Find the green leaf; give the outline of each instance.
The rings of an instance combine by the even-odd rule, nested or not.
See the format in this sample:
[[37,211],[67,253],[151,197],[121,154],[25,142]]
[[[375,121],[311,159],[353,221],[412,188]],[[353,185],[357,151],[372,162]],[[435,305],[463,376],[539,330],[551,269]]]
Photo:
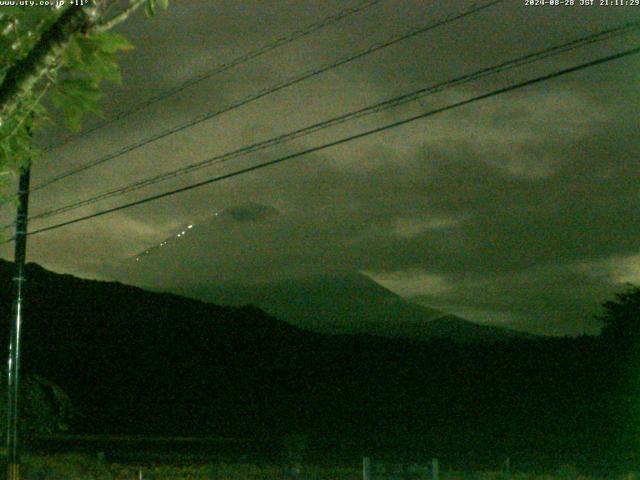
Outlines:
[[73,38],[66,49],[63,56],[64,60],[67,65],[74,65],[81,62],[83,54],[83,51],[76,38]]
[[87,41],[92,42],[96,45],[98,50],[107,53],[115,53],[119,51],[126,51],[134,48],[132,44],[123,36],[119,34],[111,32],[101,32],[103,33],[94,34],[87,38]]
[[[124,36],[111,32],[74,36],[63,54],[61,68],[51,72],[53,85],[50,99],[54,107],[72,130],[79,130],[84,116],[90,112],[100,115],[99,102],[101,95],[100,85],[102,81],[121,82],[121,73],[117,61],[118,52],[133,49],[132,45]],[[46,107],[37,100],[41,97],[35,94],[22,99],[20,106],[10,119],[4,119],[4,125],[0,125],[0,196],[7,180],[18,171],[19,167],[37,156],[38,152],[33,148],[31,134],[50,120]],[[0,32],[7,30],[5,35],[0,35],[0,83],[8,70],[30,52],[43,34],[65,9],[13,7],[0,7]],[[151,16],[160,8],[167,9],[168,0],[147,0],[145,6]],[[13,48],[16,38],[20,39],[20,48]]]
[[91,78],[76,78],[66,80],[57,88],[52,97],[52,102],[56,108],[62,111],[66,119],[69,128],[76,131],[80,128],[83,115],[87,112],[92,112],[99,115],[100,111],[98,106],[98,102],[101,97],[101,93],[97,82]]
[[155,15],[156,7],[156,0],[147,0],[146,4],[145,5],[145,13],[146,13],[148,17],[154,16]]
[[105,53],[98,51],[88,56],[84,57],[82,62],[76,66],[77,69],[89,75],[93,80],[95,84],[99,84],[101,80],[106,80],[118,83],[121,81],[120,69],[117,63],[116,63],[114,55]]
[[120,84],[121,82],[121,74],[119,66],[115,61],[112,56],[109,56],[96,54],[94,57],[94,61],[93,68],[97,75],[102,79]]
[[8,141],[6,139],[2,141],[0,141],[0,163],[5,169],[7,160],[11,157],[12,150]]
[[169,1],[167,0],[157,0],[157,3],[159,7],[166,11],[168,9],[168,5]]

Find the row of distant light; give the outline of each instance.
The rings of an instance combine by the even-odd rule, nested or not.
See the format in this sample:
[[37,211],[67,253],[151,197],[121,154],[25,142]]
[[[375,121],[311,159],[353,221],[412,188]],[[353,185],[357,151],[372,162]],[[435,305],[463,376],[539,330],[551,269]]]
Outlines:
[[[162,242],[158,245],[149,249],[146,250],[141,254],[136,257],[136,262],[140,261],[142,257],[147,255],[153,250],[164,246],[174,237],[170,237]],[[179,238],[185,236],[188,230],[192,229],[194,225],[192,224],[191,224],[186,227],[187,228],[176,235],[175,234],[175,238]]]
[[[188,230],[192,229],[194,226],[194,224],[190,224],[183,230],[176,235],[168,238],[159,244],[146,250],[140,254],[136,256],[135,260],[138,262],[145,256],[149,254],[152,251],[159,248],[164,246],[170,241],[174,238],[179,238],[185,236]],[[220,212],[215,212],[213,217],[218,217],[220,214]]]
[[[186,230],[183,230],[182,232],[177,235],[177,239],[178,238],[186,234]],[[191,225],[188,225],[187,229],[191,229],[193,227],[192,223]],[[163,242],[166,243],[166,242],[167,241]]]

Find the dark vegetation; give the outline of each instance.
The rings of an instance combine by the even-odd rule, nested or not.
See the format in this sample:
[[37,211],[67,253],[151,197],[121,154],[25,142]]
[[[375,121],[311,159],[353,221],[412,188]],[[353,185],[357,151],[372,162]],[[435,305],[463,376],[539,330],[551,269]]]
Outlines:
[[[501,343],[459,344],[444,340],[419,342],[371,336],[330,336],[299,330],[252,307],[222,307],[168,294],[153,293],[116,283],[91,281],[51,273],[30,263],[23,343],[23,368],[58,384],[68,393],[78,411],[72,429],[78,433],[208,435],[265,439],[296,433],[308,438],[310,456],[354,458],[361,454],[431,456],[462,467],[510,458],[523,464],[567,463],[616,466],[625,469],[637,464],[640,415],[638,407],[640,367],[637,340],[640,335],[640,290],[632,288],[605,306],[603,334],[599,337],[561,338],[513,338]],[[0,300],[7,323],[11,300],[11,263],[0,263]]]
[[[21,378],[20,387],[21,411],[20,434],[24,436],[43,435],[67,431],[75,413],[73,404],[64,390],[52,382],[36,374],[30,374]],[[7,400],[6,369],[1,370],[2,382],[0,386],[0,432],[6,433]]]

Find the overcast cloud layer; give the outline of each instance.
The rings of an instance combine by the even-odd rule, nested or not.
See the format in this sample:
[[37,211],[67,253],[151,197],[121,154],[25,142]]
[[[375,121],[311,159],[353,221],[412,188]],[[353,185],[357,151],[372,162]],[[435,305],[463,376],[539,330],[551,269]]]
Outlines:
[[[187,293],[214,284],[240,284],[359,270],[407,298],[478,321],[549,334],[597,333],[596,307],[627,282],[640,282],[640,192],[638,58],[632,57],[451,111],[410,125],[176,196],[30,238],[29,259],[55,270]],[[201,124],[34,194],[30,210],[35,213],[288,131],[383,99],[639,17],[640,9],[631,7],[525,7],[523,1],[508,1],[482,13],[435,30]],[[53,152],[33,168],[36,182],[231,102],[305,70],[336,59],[416,25],[470,7],[471,2],[386,1],[329,28],[202,83],[170,99]],[[169,13],[150,20],[139,15],[122,29],[137,48],[121,58],[126,81],[122,88],[110,87],[104,106],[107,117],[205,70],[345,7],[346,1],[203,1],[172,3]],[[489,79],[450,90],[408,106],[345,125],[216,167],[55,218],[60,221],[283,155],[518,81],[638,45],[639,35],[631,35]],[[189,224],[196,225],[187,235],[143,262],[131,260],[136,254],[180,232]],[[42,139],[43,144],[58,142],[68,133],[55,129]],[[1,213],[6,224],[12,217],[6,206]]]

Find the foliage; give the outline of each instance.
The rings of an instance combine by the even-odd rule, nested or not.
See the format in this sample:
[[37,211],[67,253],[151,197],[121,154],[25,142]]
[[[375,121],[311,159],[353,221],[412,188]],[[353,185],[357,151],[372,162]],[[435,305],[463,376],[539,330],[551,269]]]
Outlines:
[[637,427],[640,421],[640,286],[628,285],[626,290],[616,295],[615,299],[603,304],[604,313],[597,318],[603,323],[600,339],[601,343],[601,355],[609,365],[606,370],[608,379],[614,386],[609,397],[618,399],[611,410],[615,412],[611,417],[611,423],[617,425],[619,430],[619,438],[624,438],[636,451],[640,445],[640,438]]
[[[20,425],[23,435],[27,436],[42,434],[48,434],[67,430],[74,411],[71,401],[65,392],[56,384],[46,379],[36,375],[24,376],[21,383],[20,402]],[[0,431],[6,431],[6,405],[7,399],[6,384],[2,381],[0,391]],[[1,377],[6,378],[5,373]]]
[[[0,83],[4,80],[5,76],[9,69],[24,59],[29,51],[35,46],[43,32],[51,26],[59,16],[60,12],[56,10],[45,8],[30,8],[9,7],[1,9],[0,18]],[[40,90],[31,92],[22,102],[16,114],[0,123],[0,189],[6,184],[19,168],[26,164],[33,155],[30,132],[39,128],[47,118],[46,111],[42,106],[40,101],[44,91]]]
[[285,456],[285,460],[291,463],[296,463],[300,462],[304,459],[307,448],[308,439],[306,435],[298,434],[288,434],[283,439],[283,448]]
[[104,32],[89,36],[77,37],[73,39],[62,57],[64,66],[59,73],[60,78],[53,93],[52,99],[53,105],[63,113],[70,128],[76,131],[80,129],[82,119],[85,113],[92,112],[99,115],[98,103],[101,97],[100,83],[105,80],[120,84],[122,79],[115,55],[119,51],[123,51],[132,48],[131,44],[122,36],[114,33]]
[[[284,478],[314,480],[357,480],[362,478],[362,470],[356,457],[350,467],[339,467],[331,465],[322,466],[310,464],[303,465],[304,474],[297,477],[288,477],[283,474],[283,469],[276,465],[266,464],[256,465],[236,463],[220,463],[200,465],[195,464],[180,466],[168,464],[137,466],[111,465],[114,480],[129,480],[138,477],[142,472],[142,478],[150,480],[208,480],[214,478],[222,480],[280,480]],[[470,470],[462,471],[446,469],[440,472],[440,479],[445,480],[560,480],[564,479],[583,480],[593,480],[603,477],[581,475],[573,465],[561,465],[554,474],[550,473],[517,472],[511,473],[487,470],[488,471]],[[394,464],[397,471],[372,475],[376,480],[432,480],[431,472],[427,468],[417,475],[409,473],[406,464]],[[609,479],[633,480],[634,474],[616,475],[610,474]],[[374,469],[377,464],[374,459]]]
[[[168,464],[147,465],[143,466],[112,465],[111,469],[114,480],[127,480],[138,477],[140,471],[144,479],[163,480],[207,480],[213,478],[224,480],[280,480],[284,478],[295,480],[295,477],[287,477],[282,466],[272,465],[256,465],[248,463],[222,463],[180,466]],[[332,467],[326,468],[304,464],[304,475],[296,478],[320,480],[356,480],[362,476],[359,468],[344,468]]]
[[603,304],[604,313],[597,318],[603,323],[601,336],[608,341],[615,341],[620,347],[631,346],[637,343],[640,336],[640,287],[629,285],[624,292],[617,294],[615,300],[608,301]]
[[579,475],[578,470],[575,465],[571,464],[562,464],[558,469],[555,476],[560,480],[575,480]]
[[165,10],[168,8],[168,0],[148,0],[145,5],[145,11],[148,16],[153,16],[156,12],[157,8],[159,7]]
[[[99,114],[98,103],[101,97],[101,83],[105,81],[121,83],[121,76],[117,61],[118,53],[132,48],[131,44],[121,35],[95,28],[75,32],[52,67],[47,69],[33,88],[19,98],[17,109],[6,117],[0,119],[0,196],[7,198],[5,191],[10,180],[17,175],[21,167],[38,157],[38,153],[32,146],[31,136],[53,119],[63,118],[70,129],[79,131],[84,115],[88,113]],[[79,8],[66,3],[67,7],[3,7],[0,13],[0,89],[7,86],[3,83],[9,72],[29,68],[27,58],[36,48],[41,48],[43,38],[49,35],[50,29],[68,8]],[[104,16],[103,28],[117,24],[118,15],[108,13],[114,2],[97,1],[90,2],[95,14],[94,25],[100,25],[100,16]],[[144,3],[148,15],[153,15],[159,7],[166,9],[169,0],[129,0],[119,13],[124,18],[138,5]],[[50,96],[51,101],[43,103]]]
[[108,470],[107,466],[93,458],[87,456],[75,454],[67,454],[65,455],[55,455],[37,456],[31,455],[23,457],[23,471],[25,479],[70,480],[111,480],[112,476]]

